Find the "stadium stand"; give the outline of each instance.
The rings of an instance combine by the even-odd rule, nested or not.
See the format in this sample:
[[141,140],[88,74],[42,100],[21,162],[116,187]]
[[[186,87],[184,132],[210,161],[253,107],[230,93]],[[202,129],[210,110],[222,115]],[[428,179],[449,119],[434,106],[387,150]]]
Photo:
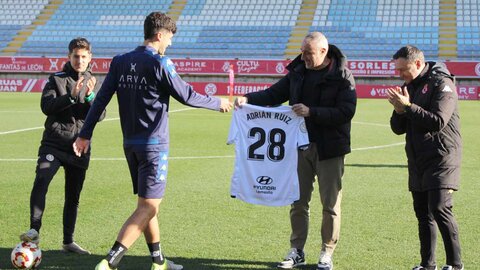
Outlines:
[[458,0],[456,5],[457,9],[457,16],[456,18],[457,22],[458,44],[458,59],[478,59],[480,56],[480,8],[478,0]]
[[472,60],[480,58],[479,33],[479,6],[477,0],[367,0],[353,2],[349,0],[240,0],[236,1],[222,0],[100,0],[96,1],[84,0],[4,0],[0,12],[0,49],[3,55],[49,56],[62,54],[67,43],[75,36],[84,36],[92,42],[95,55],[108,57],[130,50],[142,42],[142,26],[144,16],[154,10],[164,11],[176,19],[179,30],[168,53],[171,57],[186,58],[266,58],[275,59],[292,58],[298,55],[301,41],[308,31],[320,31],[325,33],[330,42],[340,47],[350,59],[389,59],[395,50],[406,44],[414,44],[423,50],[429,59],[453,59]]
[[438,58],[438,1],[395,0],[391,1],[383,0],[375,1],[369,0],[357,2],[354,6],[351,1],[339,0],[328,3],[324,2],[318,3],[311,31],[320,31],[326,34],[330,42],[339,46],[350,59],[376,59],[389,59],[398,48],[406,44],[414,44],[424,51],[428,58]]
[[49,2],[46,0],[7,0],[2,2],[2,9],[0,9],[0,50],[6,48],[11,41],[18,40],[16,36],[20,30],[27,26],[31,25],[32,23],[44,8],[44,6]]

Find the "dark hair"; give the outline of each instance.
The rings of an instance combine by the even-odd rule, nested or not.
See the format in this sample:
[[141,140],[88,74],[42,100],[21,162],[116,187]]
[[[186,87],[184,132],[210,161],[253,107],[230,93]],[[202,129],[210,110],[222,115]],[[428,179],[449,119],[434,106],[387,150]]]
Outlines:
[[77,37],[77,38],[71,40],[68,47],[69,51],[69,55],[70,54],[76,49],[84,49],[90,52],[92,48],[90,42],[85,38],[81,37]]
[[406,46],[401,48],[393,55],[393,59],[395,60],[399,58],[405,58],[408,62],[412,62],[418,59],[422,62],[425,62],[425,60],[423,52],[415,46],[408,45]]
[[172,32],[174,34],[175,34],[177,29],[175,21],[165,14],[160,12],[151,12],[146,18],[144,22],[144,39],[146,40],[151,38],[162,29],[165,29]]

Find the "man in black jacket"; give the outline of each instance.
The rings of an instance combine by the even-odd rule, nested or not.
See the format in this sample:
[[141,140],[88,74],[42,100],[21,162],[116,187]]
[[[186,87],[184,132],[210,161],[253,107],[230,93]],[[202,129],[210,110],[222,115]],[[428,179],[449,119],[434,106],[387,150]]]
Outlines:
[[89,163],[90,153],[79,157],[74,154],[72,146],[83,124],[90,107],[95,97],[96,87],[96,79],[92,75],[90,68],[90,63],[92,56],[90,43],[84,38],[76,38],[71,41],[69,45],[68,61],[63,68],[62,72],[58,72],[50,76],[43,90],[41,98],[41,110],[47,117],[40,147],[36,170],[36,176],[30,198],[30,230],[20,236],[21,241],[38,242],[47,191],[50,183],[60,166],[64,166],[65,174],[65,198],[63,214],[63,250],[83,254],[90,254],[90,252],[84,249],[74,242],[73,238],[80,195]]
[[280,104],[288,100],[293,110],[296,114],[305,118],[310,144],[307,150],[299,152],[297,172],[299,177],[300,199],[291,206],[290,215],[292,231],[290,239],[291,248],[283,261],[279,263],[278,268],[289,269],[305,264],[304,246],[308,235],[309,213],[309,205],[316,175],[319,183],[320,198],[323,206],[323,215],[321,232],[322,238],[322,246],[317,270],[329,270],[333,268],[332,255],[339,239],[340,229],[342,186],[342,180],[344,169],[344,156],[350,152],[350,137],[351,121],[354,115],[356,107],[356,96],[354,79],[351,73],[347,68],[346,58],[336,46],[329,44],[325,36],[317,31],[306,35],[301,47],[302,53],[287,66],[289,73],[269,88],[260,92],[247,94],[243,97],[239,97],[235,102],[236,108],[246,103],[263,106]]
[[398,50],[393,57],[396,69],[405,82],[403,86],[388,89],[388,99],[395,109],[390,120],[391,128],[396,135],[406,134],[406,144],[405,148],[408,160],[409,182],[409,189],[412,193],[414,210],[418,221],[421,259],[420,265],[413,268],[415,270],[425,269],[430,270],[436,269],[435,252],[437,233],[437,224],[443,239],[446,255],[446,264],[441,270],[456,270],[463,269],[460,253],[460,245],[457,224],[452,211],[453,204],[452,193],[459,188],[462,141],[460,134],[460,123],[457,102],[457,94],[453,76],[443,64],[434,62],[425,62],[423,52],[413,46],[406,46]]

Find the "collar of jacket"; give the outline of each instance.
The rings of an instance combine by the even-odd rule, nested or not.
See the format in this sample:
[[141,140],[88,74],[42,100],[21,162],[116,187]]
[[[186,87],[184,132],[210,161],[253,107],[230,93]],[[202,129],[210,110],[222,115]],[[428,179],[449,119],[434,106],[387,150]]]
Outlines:
[[140,51],[145,52],[145,51],[151,54],[152,55],[157,55],[157,54],[159,55],[157,50],[154,47],[150,46],[141,45],[136,47],[135,51]]
[[455,82],[455,78],[454,75],[450,74],[444,63],[438,62],[426,62],[424,68],[421,72],[410,84],[416,88],[423,85],[426,81],[431,79],[434,78],[448,78],[454,82]]
[[74,70],[69,60],[64,66],[62,70],[62,72],[64,72],[70,77],[76,81],[77,81],[80,76],[89,77],[91,76],[91,64],[89,63],[85,71],[83,72],[78,72]]
[[[329,48],[327,56],[333,60],[331,64],[336,65],[327,73],[326,78],[333,78],[341,76],[343,70],[347,69],[347,60],[345,55],[341,52],[339,48],[334,45],[329,44]],[[286,67],[290,72],[294,72],[304,74],[306,70],[305,63],[301,58],[301,53]]]

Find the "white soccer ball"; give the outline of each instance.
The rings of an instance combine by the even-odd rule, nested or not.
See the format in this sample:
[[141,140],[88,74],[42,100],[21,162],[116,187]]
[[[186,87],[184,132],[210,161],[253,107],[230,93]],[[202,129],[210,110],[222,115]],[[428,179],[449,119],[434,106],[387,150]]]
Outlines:
[[21,242],[15,246],[15,247],[12,251],[11,256],[11,260],[14,267],[18,269],[33,269],[39,266],[42,258],[41,253],[41,249],[35,243],[29,242]]

